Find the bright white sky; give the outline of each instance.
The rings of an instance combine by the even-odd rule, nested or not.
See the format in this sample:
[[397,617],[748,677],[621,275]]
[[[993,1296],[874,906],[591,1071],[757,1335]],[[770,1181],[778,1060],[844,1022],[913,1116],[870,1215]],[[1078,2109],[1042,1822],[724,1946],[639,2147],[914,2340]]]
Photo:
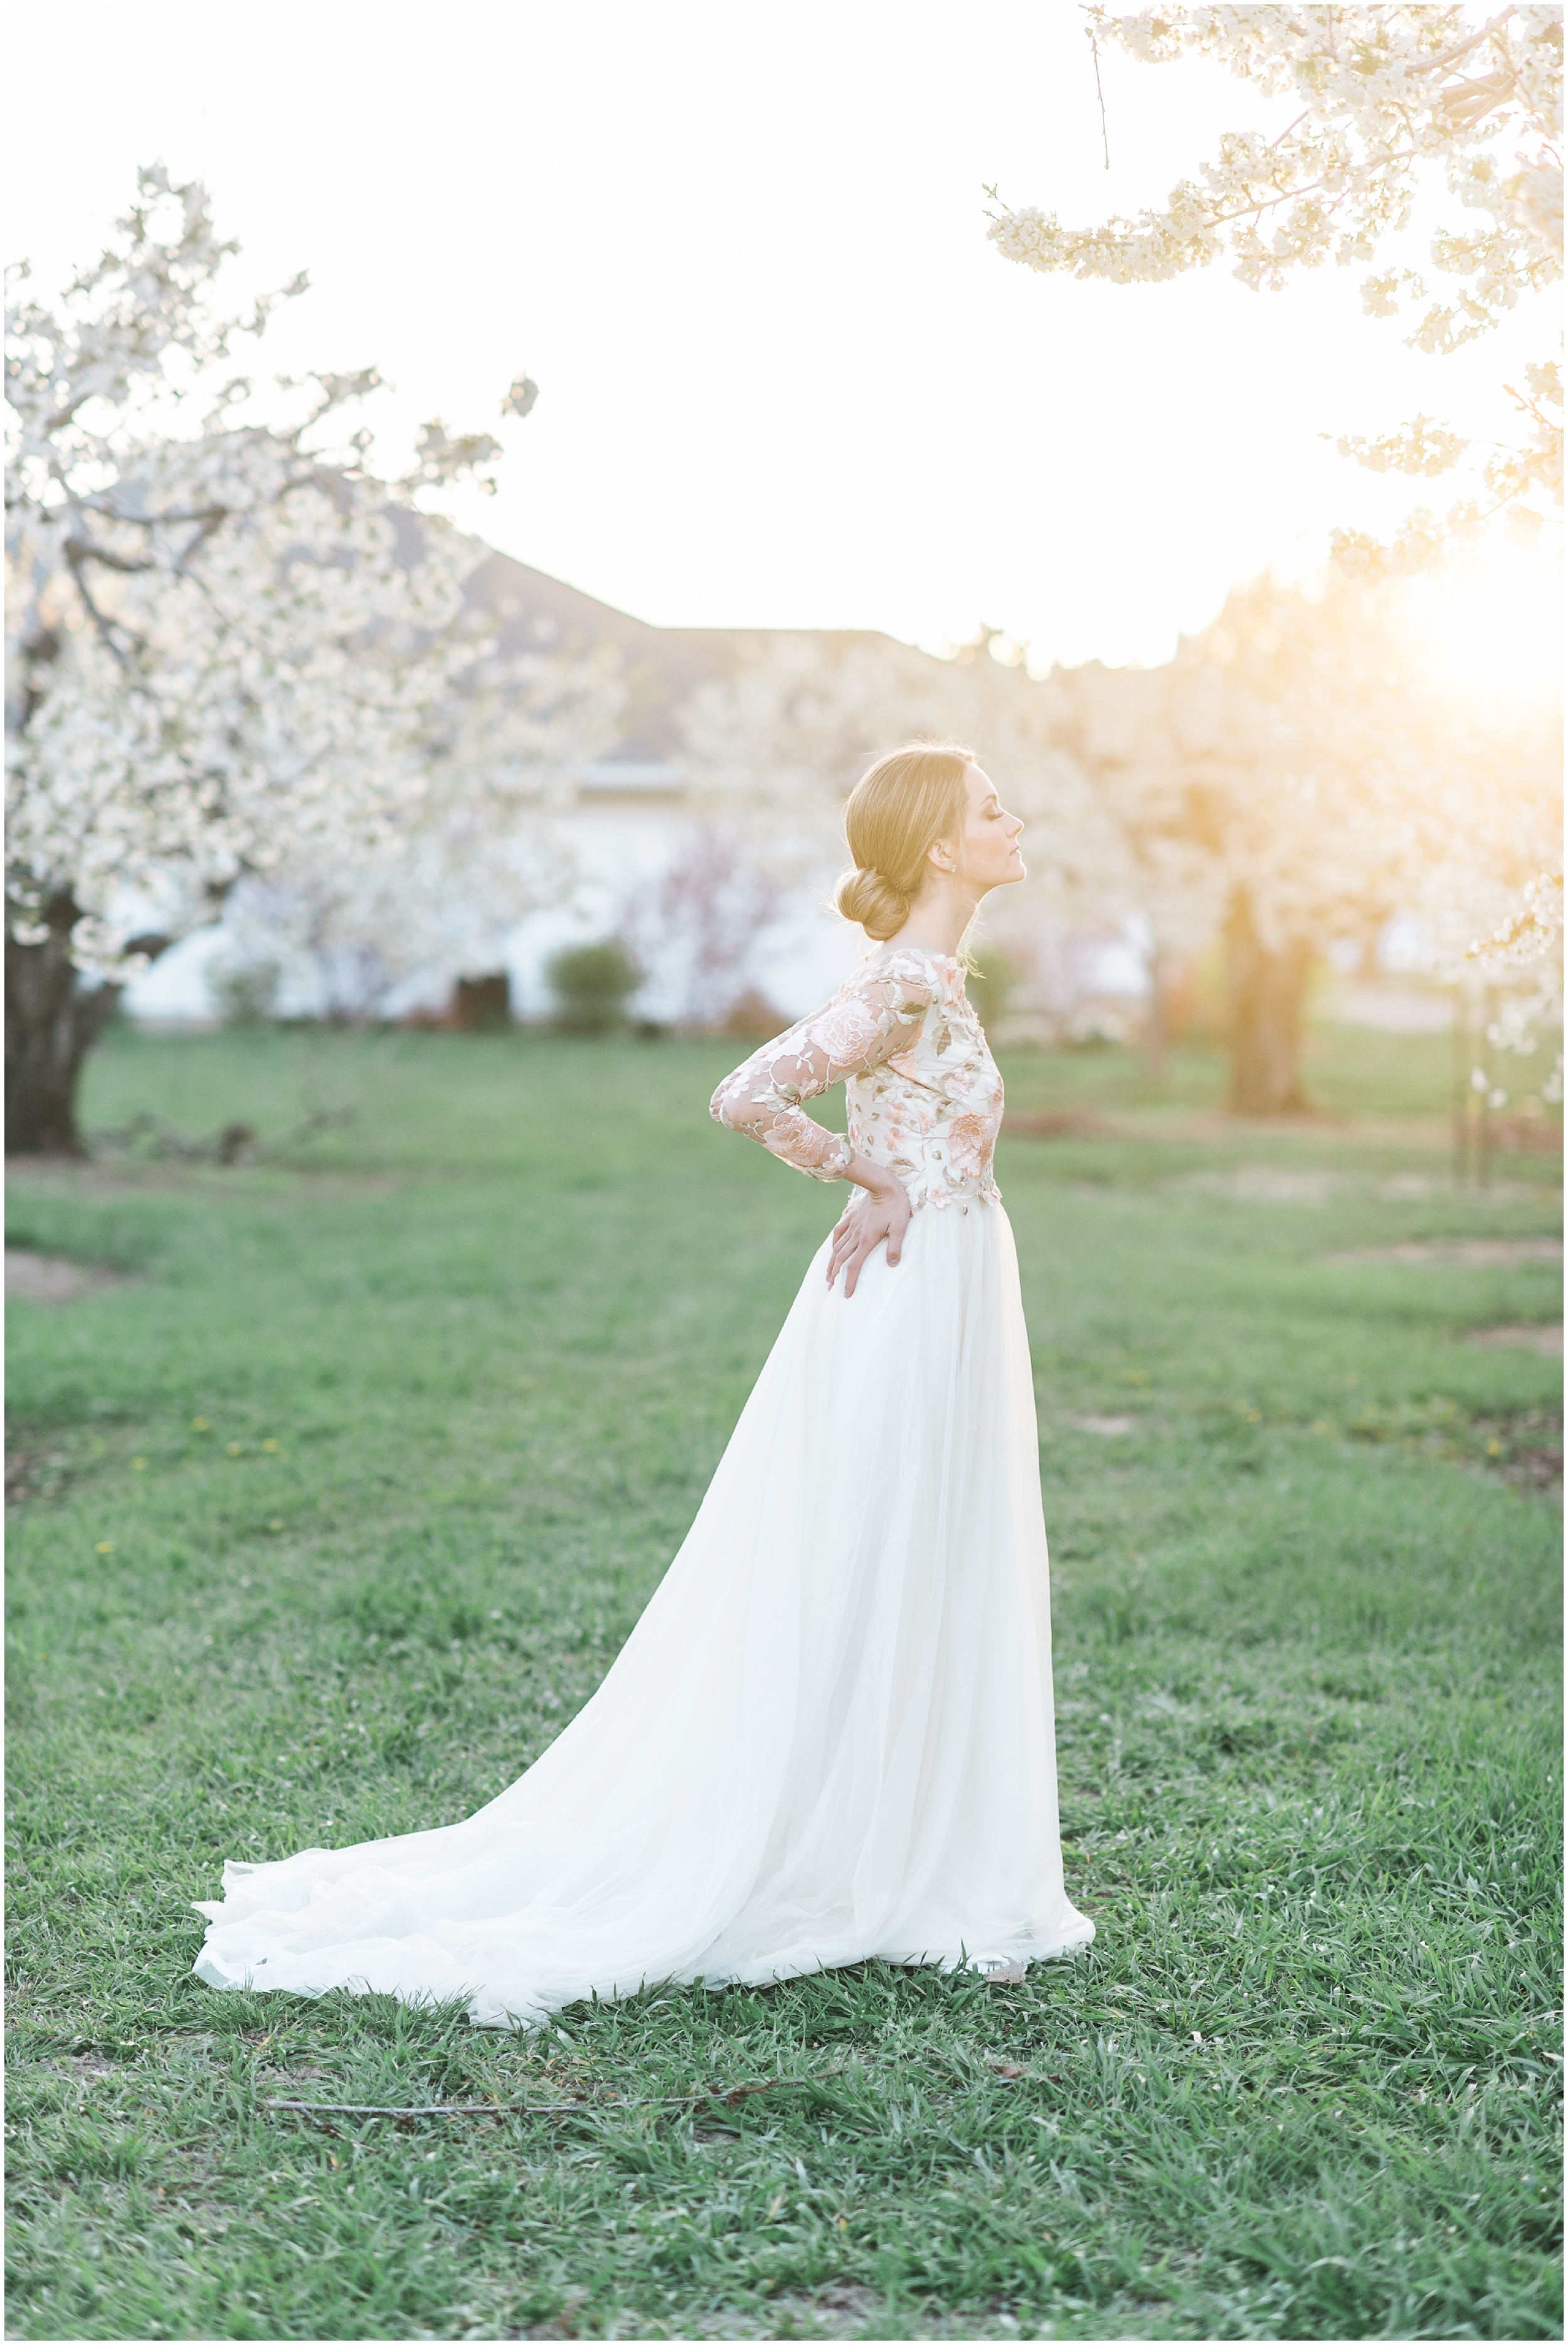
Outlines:
[[1102,57],[1112,168],[1104,170],[1092,65],[1078,8],[1057,0],[1026,5],[473,5],[473,0],[205,0],[197,5],[10,5],[9,253],[32,259],[43,293],[97,249],[146,159],[209,182],[220,230],[241,239],[236,295],[309,269],[313,286],[262,345],[273,371],[379,365],[397,390],[380,407],[394,439],[428,416],[489,429],[506,384],[524,369],[542,386],[533,417],[509,427],[501,492],[461,515],[501,548],[650,621],[673,624],[874,627],[935,646],[986,620],[1031,642],[1033,660],[1158,661],[1246,575],[1314,560],[1334,522],[1388,527],[1411,502],[1441,502],[1447,484],[1381,481],[1340,460],[1318,434],[1386,430],[1420,408],[1489,442],[1508,428],[1502,381],[1555,343],[1555,324],[1538,314],[1456,358],[1434,361],[1404,350],[1398,322],[1362,320],[1354,272],[1324,271],[1280,297],[1249,294],[1219,268],[1163,288],[1084,286],[1007,265],[986,241],[984,182],[1079,222],[1161,198],[1228,128],[1258,120],[1256,99],[1221,73]]

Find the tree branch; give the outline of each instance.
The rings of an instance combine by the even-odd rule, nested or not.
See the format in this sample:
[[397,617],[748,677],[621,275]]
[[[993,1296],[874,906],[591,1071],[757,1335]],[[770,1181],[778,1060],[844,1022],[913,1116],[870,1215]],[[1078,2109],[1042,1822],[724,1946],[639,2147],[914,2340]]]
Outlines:
[[751,2096],[775,2089],[813,2087],[830,2079],[784,2077],[728,2088],[712,2086],[686,2095],[647,2099],[593,2100],[586,2097],[549,2104],[506,2102],[404,2106],[395,2105],[329,2104],[268,2096],[267,2107],[290,2113],[329,2117],[383,2117],[401,2120],[421,2117],[495,2117],[507,2114],[555,2117],[636,2109],[693,2107],[708,2102],[733,2108]]
[[113,624],[98,605],[87,584],[77,547],[68,541],[64,549],[66,562],[85,606],[103,644],[122,668],[128,674],[133,672],[133,662],[116,638]]

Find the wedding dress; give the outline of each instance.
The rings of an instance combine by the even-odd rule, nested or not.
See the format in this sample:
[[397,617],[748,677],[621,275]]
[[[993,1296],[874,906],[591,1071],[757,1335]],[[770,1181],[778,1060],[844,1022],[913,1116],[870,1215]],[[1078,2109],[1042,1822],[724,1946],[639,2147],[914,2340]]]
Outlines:
[[[1027,1962],[1087,1944],[1094,1931],[1064,1892],[1057,1821],[1047,1579],[1031,1372],[1012,1236],[991,1172],[1003,1088],[954,959],[891,949],[873,958],[828,1006],[760,1051],[715,1093],[712,1113],[810,1175],[840,1178],[854,1149],[894,1170],[915,1207],[897,1266],[873,1254],[851,1298],[826,1284],[827,1242],[814,1261],[679,1553],[599,1690],[531,1769],[472,1817],[458,1824],[261,1864],[228,1863],[196,1974],[217,1987],[389,1993],[410,2002],[462,1997],[478,2024],[525,2025],[576,1999],[630,1995],[654,1982],[760,1984],[875,1957],[898,1964]],[[841,1079],[847,1082],[849,1144],[822,1129],[801,1106]]]

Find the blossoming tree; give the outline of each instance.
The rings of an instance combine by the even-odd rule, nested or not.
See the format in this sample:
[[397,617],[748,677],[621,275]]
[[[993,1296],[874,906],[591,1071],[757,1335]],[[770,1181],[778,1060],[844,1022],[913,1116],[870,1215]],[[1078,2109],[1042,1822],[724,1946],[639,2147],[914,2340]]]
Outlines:
[[734,833],[774,870],[798,881],[824,885],[845,866],[843,808],[848,791],[873,755],[916,736],[969,740],[985,758],[1010,806],[1028,825],[1029,914],[1111,916],[1126,898],[1128,868],[1118,833],[1076,762],[1054,734],[1046,696],[1019,660],[996,659],[992,630],[940,659],[883,636],[780,636],[766,640],[725,679],[701,688],[683,714],[687,777],[705,820]]
[[[1146,858],[1174,856],[1176,918],[1212,906],[1225,941],[1229,1003],[1229,1105],[1239,1113],[1278,1114],[1306,1106],[1300,1061],[1304,1007],[1311,971],[1324,947],[1337,939],[1365,945],[1398,909],[1421,909],[1431,929],[1439,900],[1470,936],[1496,926],[1551,851],[1561,818],[1559,727],[1549,711],[1480,712],[1421,668],[1398,586],[1370,587],[1332,576],[1315,593],[1263,580],[1234,594],[1211,626],[1181,645],[1175,662],[1138,680],[1140,718],[1115,762],[1082,747],[1083,760]],[[1066,697],[1078,689],[1071,674],[1056,681]]]
[[1156,1078],[1167,1071],[1169,997],[1179,977],[1208,947],[1223,919],[1225,874],[1209,805],[1184,757],[1169,720],[1168,669],[1109,669],[1095,662],[1053,672],[1044,686],[1044,717],[1059,755],[1071,761],[1118,848],[1106,870],[1114,877],[1114,908],[1133,917],[1143,937],[1148,993],[1142,1041],[1146,1061]]
[[[1508,5],[1479,24],[1465,5],[1320,5],[1169,6],[1115,18],[1098,5],[1087,10],[1094,36],[1154,65],[1195,56],[1212,58],[1264,96],[1299,109],[1273,139],[1253,131],[1227,134],[1215,158],[1173,189],[1164,208],[1074,230],[1036,207],[1003,210],[987,232],[1004,257],[1034,269],[1121,282],[1162,281],[1229,256],[1238,279],[1255,289],[1283,289],[1299,269],[1364,267],[1361,296],[1368,316],[1396,316],[1406,302],[1427,303],[1410,338],[1415,348],[1440,355],[1470,342],[1562,276],[1562,7]],[[1522,426],[1511,443],[1481,459],[1477,492],[1457,504],[1442,525],[1418,512],[1391,548],[1350,531],[1336,534],[1340,565],[1363,577],[1419,566],[1446,535],[1468,535],[1504,505],[1528,529],[1562,501],[1562,380],[1556,360],[1527,367],[1525,390],[1509,389]],[[1341,440],[1340,450],[1371,469],[1428,478],[1452,470],[1468,446],[1450,429],[1421,415],[1393,435]],[[1473,227],[1443,226],[1430,240],[1430,267],[1451,285],[1433,299],[1425,272],[1402,261],[1397,246],[1424,190],[1436,181],[1479,218]]]
[[[1324,948],[1340,939],[1365,944],[1396,910],[1415,909],[1457,964],[1468,938],[1496,929],[1550,848],[1561,806],[1554,725],[1548,712],[1477,713],[1421,668],[1398,584],[1371,587],[1335,576],[1310,592],[1265,580],[1232,595],[1218,619],[1159,669],[1112,671],[1092,664],[1037,680],[976,644],[947,661],[878,638],[776,637],[695,698],[685,716],[689,774],[699,807],[764,867],[821,886],[843,865],[843,798],[870,754],[916,732],[970,739],[1026,823],[1030,880],[1000,904],[999,935],[1027,953],[1052,931],[1114,931],[1134,916],[1145,937],[1156,1059],[1165,977],[1219,937],[1228,962],[1229,1104],[1244,1114],[1287,1114],[1307,1105],[1300,1057],[1309,984]],[[1517,922],[1495,951],[1522,956]],[[1543,897],[1536,924],[1549,926],[1553,905]]]
[[[491,633],[464,603],[463,583],[478,553],[428,506],[429,493],[464,475],[484,477],[500,442],[426,424],[410,473],[388,483],[368,470],[369,433],[346,426],[344,411],[378,387],[374,371],[279,385],[286,413],[256,422],[254,384],[229,367],[237,344],[263,331],[272,299],[239,319],[216,310],[213,281],[233,248],[217,239],[205,190],[147,169],[113,245],[49,307],[31,297],[24,272],[8,308],[7,1106],[14,1151],[73,1151],[78,1069],[126,973],[214,913],[242,877],[387,871],[400,841],[447,834],[476,781],[504,798],[521,764],[536,767],[548,692],[520,700],[497,673]],[[520,379],[505,406],[526,414],[535,388]]]
[[407,793],[395,825],[382,824],[367,835],[358,853],[345,858],[330,836],[314,832],[283,843],[243,877],[225,904],[219,969],[272,969],[285,987],[328,1016],[353,1020],[384,1016],[411,987],[421,1000],[447,990],[454,979],[487,974],[502,964],[510,934],[524,913],[568,896],[576,876],[574,854],[558,817],[572,804],[581,770],[604,755],[619,734],[624,695],[618,655],[602,648],[582,655],[491,653],[459,676],[457,688],[420,723],[416,787]]
[[[1098,5],[1086,11],[1093,35],[1152,65],[1204,56],[1293,111],[1276,137],[1240,131],[1222,137],[1218,155],[1173,189],[1165,207],[1077,230],[1035,207],[1003,210],[988,231],[1002,256],[1035,269],[1126,283],[1165,280],[1228,257],[1239,279],[1255,289],[1282,290],[1300,269],[1361,268],[1363,310],[1382,319],[1415,303],[1411,345],[1440,356],[1482,337],[1523,301],[1561,279],[1563,242],[1562,106],[1563,11],[1558,5],[1507,5],[1482,18],[1465,5],[1168,6],[1116,18]],[[1435,478],[1471,460],[1472,485],[1441,521],[1417,509],[1388,545],[1351,529],[1332,533],[1337,566],[1366,584],[1414,571],[1475,536],[1501,512],[1528,534],[1563,504],[1561,362],[1543,353],[1508,391],[1517,421],[1510,441],[1475,457],[1457,432],[1423,414],[1385,436],[1341,438],[1340,452],[1376,472]],[[1561,850],[1544,838],[1530,898],[1516,891],[1498,949],[1512,968],[1534,954],[1543,960],[1542,1000],[1550,1000],[1561,932],[1539,907],[1561,898]],[[1442,225],[1430,239],[1429,262],[1439,288],[1401,251],[1419,198],[1440,188],[1475,216],[1472,225]],[[1260,1087],[1288,1097],[1295,1079],[1278,1071]],[[1438,859],[1451,872],[1468,859],[1453,841]],[[1272,990],[1259,963],[1259,1010]],[[1490,872],[1490,838],[1473,840]],[[1484,827],[1485,793],[1470,801]]]
[[[875,755],[911,736],[967,740],[981,754],[1010,807],[1025,817],[1030,879],[987,907],[986,934],[1007,949],[1033,961],[1045,934],[1085,924],[1116,927],[1126,909],[1127,864],[1117,832],[1078,767],[1052,737],[1043,694],[1022,665],[1020,647],[996,645],[1013,658],[994,656],[993,630],[942,659],[879,634],[761,638],[728,675],[700,688],[682,712],[685,772],[706,858],[824,898],[846,860],[843,822],[846,794]],[[746,974],[737,960],[726,974],[736,992]]]

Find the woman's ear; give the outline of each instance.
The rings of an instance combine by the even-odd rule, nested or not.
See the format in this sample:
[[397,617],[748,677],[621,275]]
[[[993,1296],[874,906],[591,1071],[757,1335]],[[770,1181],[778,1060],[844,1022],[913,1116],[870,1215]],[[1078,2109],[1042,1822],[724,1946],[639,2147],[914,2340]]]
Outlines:
[[926,859],[937,869],[948,875],[955,873],[957,868],[957,858],[953,842],[938,839],[928,848]]

